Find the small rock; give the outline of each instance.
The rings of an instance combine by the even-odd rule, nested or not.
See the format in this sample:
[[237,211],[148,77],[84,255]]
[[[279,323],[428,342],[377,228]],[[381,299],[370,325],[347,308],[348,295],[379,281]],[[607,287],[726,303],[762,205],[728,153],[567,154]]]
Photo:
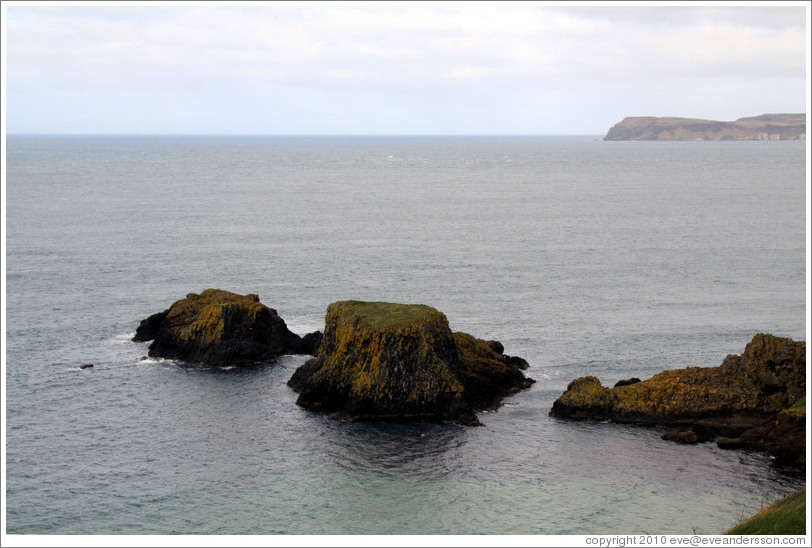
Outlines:
[[503,344],[499,341],[495,340],[489,340],[484,342],[496,353],[499,354],[504,354],[504,348]]
[[672,441],[677,443],[686,444],[696,444],[699,442],[699,438],[697,434],[692,430],[685,430],[687,431],[671,432],[663,435],[661,439],[668,441]]
[[314,356],[318,355],[318,351],[323,335],[321,331],[317,331],[304,335],[301,339],[301,343],[298,352],[302,354],[309,354]]
[[717,446],[721,449],[739,449],[747,446],[747,443],[741,438],[722,438],[717,441]]
[[529,368],[529,363],[523,358],[515,356],[509,356],[502,354],[502,360],[506,365],[519,368],[517,369],[525,370]]
[[621,380],[616,383],[615,382],[614,388],[625,386],[627,386],[641,382],[641,379],[633,377],[634,378],[625,379]]

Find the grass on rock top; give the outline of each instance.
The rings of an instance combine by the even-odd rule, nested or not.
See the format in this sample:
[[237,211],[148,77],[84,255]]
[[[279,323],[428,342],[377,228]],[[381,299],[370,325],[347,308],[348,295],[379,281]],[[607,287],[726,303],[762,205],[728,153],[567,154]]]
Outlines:
[[403,304],[380,302],[345,301],[334,305],[344,308],[355,315],[374,328],[387,329],[402,325],[419,323],[433,317],[442,316],[439,311],[426,305]]

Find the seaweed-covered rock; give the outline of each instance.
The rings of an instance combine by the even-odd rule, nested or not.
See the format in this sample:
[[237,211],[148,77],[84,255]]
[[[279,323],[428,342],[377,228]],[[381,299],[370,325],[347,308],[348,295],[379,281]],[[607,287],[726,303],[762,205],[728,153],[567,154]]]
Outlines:
[[[599,420],[646,425],[659,425],[692,428],[700,437],[699,441],[713,439],[715,433],[731,437],[722,444],[727,447],[744,446],[766,450],[774,454],[779,444],[762,442],[766,437],[794,439],[781,446],[783,460],[797,462],[794,451],[798,449],[797,439],[804,439],[802,420],[782,416],[778,422],[772,419],[797,402],[805,393],[805,371],[806,365],[805,342],[758,333],[746,347],[742,355],[730,355],[717,367],[693,367],[666,371],[646,380],[629,384],[619,383],[612,388],[603,387],[597,378],[590,376],[574,380],[554,403],[549,415],[556,417],[583,420]],[[789,433],[794,428],[799,432]]]
[[255,294],[241,295],[217,289],[207,289],[199,294],[192,293],[174,303],[165,311],[152,315],[141,322],[134,337],[134,341],[153,341],[149,348],[149,355],[217,366],[237,365],[266,361],[285,354],[313,353],[318,343],[318,334],[310,334],[303,339],[288,329],[283,319],[272,309],[259,302],[259,297]]
[[338,416],[352,420],[379,419],[412,419],[447,420],[469,425],[479,424],[474,411],[495,407],[504,396],[529,386],[532,380],[525,377],[511,359],[493,349],[501,349],[501,344],[477,339],[465,333],[452,333],[445,315],[430,306],[375,302],[341,301],[330,305],[327,310],[324,333],[317,357],[307,362],[294,373],[288,384],[299,393],[297,403],[303,407],[337,412]]
[[668,441],[673,441],[677,443],[684,444],[697,444],[699,441],[699,436],[692,430],[684,430],[682,431],[674,432],[670,432],[663,435],[661,439]]

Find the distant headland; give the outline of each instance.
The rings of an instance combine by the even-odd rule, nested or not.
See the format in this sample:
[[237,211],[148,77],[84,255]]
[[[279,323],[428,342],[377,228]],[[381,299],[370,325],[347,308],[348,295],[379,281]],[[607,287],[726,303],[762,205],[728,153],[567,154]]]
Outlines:
[[806,140],[806,114],[764,114],[759,116],[741,118],[731,122],[675,117],[628,117],[612,127],[604,137],[605,141],[695,141],[752,140]]

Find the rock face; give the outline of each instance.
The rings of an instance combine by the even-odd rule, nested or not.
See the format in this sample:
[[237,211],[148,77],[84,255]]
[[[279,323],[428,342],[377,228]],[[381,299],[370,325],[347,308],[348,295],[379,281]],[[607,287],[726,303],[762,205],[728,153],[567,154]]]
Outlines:
[[760,424],[744,429],[736,438],[723,438],[718,440],[717,444],[720,448],[731,449],[747,449],[761,451],[770,454],[775,457],[777,465],[798,468],[805,467],[806,441],[806,425],[805,408],[784,410],[777,414],[764,420]]
[[[647,380],[605,388],[595,376],[582,377],[571,382],[565,393],[554,402],[550,415],[563,418],[678,427],[683,430],[687,426],[703,440],[712,439],[719,434],[740,440],[740,446],[755,448],[773,453],[767,433],[780,426],[781,435],[772,435],[774,441],[797,448],[797,440],[786,444],[787,438],[793,436],[805,440],[804,422],[781,416],[783,412],[805,395],[805,343],[758,333],[746,347],[742,355],[728,355],[720,366],[703,368],[697,367],[665,371]],[[782,460],[794,463],[803,462],[804,456],[782,448]],[[730,439],[721,445],[732,446]]]
[[241,295],[217,289],[207,289],[199,294],[191,293],[171,305],[169,309],[151,316],[141,322],[132,341],[153,341],[149,348],[149,355],[215,366],[225,366],[254,363],[269,360],[285,354],[314,354],[320,338],[318,333],[307,335],[304,339],[289,331],[283,319],[272,309],[262,304],[256,294]]
[[338,412],[338,416],[352,420],[422,419],[452,421],[468,425],[480,424],[474,412],[496,407],[504,396],[528,387],[533,381],[522,374],[520,367],[527,365],[522,359],[502,355],[502,344],[495,341],[484,341],[464,333],[452,333],[445,315],[429,306],[353,301],[332,303],[327,310],[324,334],[317,356],[298,368],[288,384],[299,393],[297,404],[307,408]]
[[655,140],[805,140],[806,124],[806,114],[765,114],[760,116],[741,118],[732,122],[727,122],[699,119],[667,117],[628,117],[610,129],[604,139],[608,141]]

